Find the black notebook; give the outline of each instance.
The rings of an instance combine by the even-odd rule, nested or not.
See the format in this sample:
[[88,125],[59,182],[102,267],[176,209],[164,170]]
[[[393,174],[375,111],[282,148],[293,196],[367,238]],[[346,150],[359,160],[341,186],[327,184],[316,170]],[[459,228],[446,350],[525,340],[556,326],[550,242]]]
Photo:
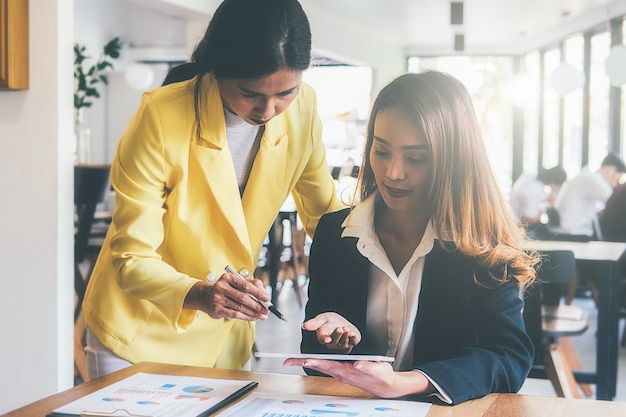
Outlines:
[[208,416],[243,396],[257,386],[258,382],[218,379],[210,378],[137,373],[56,409],[47,417],[57,417],[76,416],[85,417],[108,416],[139,417],[203,417]]

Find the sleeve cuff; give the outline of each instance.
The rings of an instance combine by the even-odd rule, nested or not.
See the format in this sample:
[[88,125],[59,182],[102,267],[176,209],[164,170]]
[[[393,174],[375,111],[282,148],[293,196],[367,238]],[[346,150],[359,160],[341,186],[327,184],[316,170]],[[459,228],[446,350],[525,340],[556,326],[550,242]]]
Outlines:
[[[174,321],[174,325],[177,333],[183,333],[187,331],[191,326],[194,322],[197,317],[201,314],[199,310],[184,309],[181,303],[181,305],[178,311],[178,314]],[[183,298],[182,302],[184,305],[184,300],[186,296],[191,288],[197,281],[193,280],[190,285],[187,289]]]
[[446,391],[442,389],[440,385],[432,379],[429,375],[424,372],[420,370],[416,369],[415,371],[423,374],[429,381],[434,387],[436,391],[427,396],[434,396],[443,402],[447,404],[453,404],[453,402],[449,395]]

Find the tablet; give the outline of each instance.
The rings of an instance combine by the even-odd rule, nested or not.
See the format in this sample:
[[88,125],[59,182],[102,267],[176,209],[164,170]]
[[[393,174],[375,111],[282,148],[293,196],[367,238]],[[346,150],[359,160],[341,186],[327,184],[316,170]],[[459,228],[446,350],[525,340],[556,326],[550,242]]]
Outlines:
[[281,358],[286,359],[290,358],[313,359],[319,359],[341,361],[355,361],[360,360],[373,361],[394,362],[395,357],[376,355],[366,355],[324,354],[302,353],[260,352],[255,352],[254,355],[259,358]]

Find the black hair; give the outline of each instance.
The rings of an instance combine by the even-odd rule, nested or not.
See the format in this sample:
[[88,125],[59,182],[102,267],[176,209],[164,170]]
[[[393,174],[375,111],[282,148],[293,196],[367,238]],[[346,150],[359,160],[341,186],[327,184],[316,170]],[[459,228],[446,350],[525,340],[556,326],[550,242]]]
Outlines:
[[198,43],[191,57],[191,62],[172,68],[164,80],[163,85],[211,73],[217,78],[229,78],[242,79],[255,78],[270,74],[284,67],[302,71],[309,67],[311,58],[311,33],[308,19],[298,0],[224,0],[217,8],[202,39]]
[[311,58],[311,33],[308,19],[298,0],[224,0],[217,8],[203,37],[197,45],[191,57],[191,62],[174,67],[167,74],[162,85],[191,79],[197,76],[194,87],[194,106],[197,132],[198,138],[201,130],[200,116],[202,83],[205,75],[211,73],[217,78],[249,79],[268,75],[284,68],[300,71],[304,71],[309,67]]
[[567,178],[567,174],[565,170],[560,166],[556,166],[549,169],[540,169],[536,179],[538,179],[545,184],[557,185],[561,185],[565,182]]
[[618,172],[622,172],[622,173],[626,172],[626,165],[622,158],[618,154],[614,152],[610,152],[604,159],[601,164],[601,166],[614,166]]

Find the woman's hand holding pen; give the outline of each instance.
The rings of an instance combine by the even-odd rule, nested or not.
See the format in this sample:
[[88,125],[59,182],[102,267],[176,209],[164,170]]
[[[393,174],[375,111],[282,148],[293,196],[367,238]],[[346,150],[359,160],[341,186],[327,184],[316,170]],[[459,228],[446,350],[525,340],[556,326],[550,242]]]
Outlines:
[[261,280],[256,279],[248,280],[239,278],[226,271],[214,284],[200,281],[191,288],[185,302],[185,308],[201,310],[214,319],[237,319],[251,321],[268,319],[269,310],[262,305],[252,297],[265,301],[269,301],[270,297],[265,291]]
[[357,345],[361,340],[361,333],[355,326],[339,314],[332,312],[327,312],[318,315],[302,324],[303,329],[309,331],[315,331],[317,336],[318,342],[329,349],[335,350],[339,350],[343,353],[350,353],[353,347]]

